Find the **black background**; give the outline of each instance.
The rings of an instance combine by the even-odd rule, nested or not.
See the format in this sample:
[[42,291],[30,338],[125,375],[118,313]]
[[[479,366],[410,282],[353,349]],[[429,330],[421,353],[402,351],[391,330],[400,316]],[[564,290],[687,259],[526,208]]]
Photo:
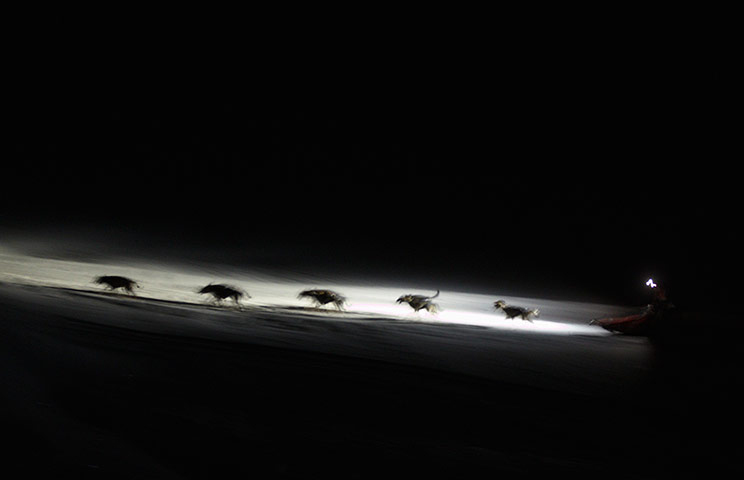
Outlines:
[[601,36],[602,25],[581,34],[567,28],[531,36],[527,30],[482,30],[456,35],[446,29],[383,41],[381,32],[361,46],[327,34],[319,46],[295,40],[287,50],[279,39],[233,38],[203,46],[200,35],[173,35],[160,42],[134,42],[132,34],[114,45],[66,32],[73,42],[45,42],[42,49],[24,44],[8,73],[14,83],[6,92],[2,213],[6,223],[17,225],[53,224],[58,228],[124,229],[140,239],[134,250],[156,241],[175,244],[197,257],[207,250],[233,252],[280,245],[290,262],[311,257],[322,268],[349,268],[388,276],[414,272],[436,283],[533,286],[545,295],[577,294],[631,302],[641,301],[639,286],[651,274],[677,292],[678,301],[698,303],[724,299],[734,288],[711,279],[733,270],[735,174],[724,140],[732,129],[721,112],[726,102],[720,87],[726,76],[719,59],[703,44],[651,28]]

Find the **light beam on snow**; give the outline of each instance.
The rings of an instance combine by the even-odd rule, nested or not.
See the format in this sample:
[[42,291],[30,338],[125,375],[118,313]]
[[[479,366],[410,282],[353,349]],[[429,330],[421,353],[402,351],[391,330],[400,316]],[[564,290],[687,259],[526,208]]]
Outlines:
[[[588,324],[588,320],[603,312],[585,310],[588,304],[552,301],[553,307],[569,311],[582,309],[567,322],[554,318],[547,311],[545,317],[531,322],[518,319],[506,319],[502,313],[492,309],[493,296],[458,292],[442,291],[436,302],[441,309],[437,314],[423,310],[415,312],[406,304],[398,304],[394,301],[403,293],[430,294],[426,289],[354,284],[354,279],[344,282],[321,282],[316,278],[274,278],[237,270],[218,272],[208,269],[183,268],[169,264],[156,264],[144,262],[108,263],[33,257],[9,251],[0,251],[0,281],[95,291],[104,290],[91,281],[98,275],[122,275],[137,281],[143,288],[136,293],[139,299],[163,300],[193,304],[205,304],[204,299],[195,292],[206,284],[225,281],[247,291],[253,297],[240,302],[244,307],[257,306],[277,309],[307,307],[305,303],[297,299],[297,292],[309,288],[329,288],[347,297],[348,301],[346,312],[326,313],[329,321],[376,321],[381,318],[432,325],[466,325],[531,333],[543,333],[565,335],[606,335],[610,333],[599,327]],[[539,299],[520,299],[532,306],[542,306]],[[650,278],[646,285],[656,286]],[[326,314],[320,309],[318,315]]]

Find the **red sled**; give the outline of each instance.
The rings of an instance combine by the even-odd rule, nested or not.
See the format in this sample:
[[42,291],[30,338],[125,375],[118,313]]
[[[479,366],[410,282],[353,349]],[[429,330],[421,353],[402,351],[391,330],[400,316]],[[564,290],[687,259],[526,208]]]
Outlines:
[[590,324],[597,325],[609,331],[621,333],[628,335],[647,335],[650,330],[652,324],[655,316],[653,311],[650,309],[640,314],[636,314],[623,317],[616,317],[591,320]]

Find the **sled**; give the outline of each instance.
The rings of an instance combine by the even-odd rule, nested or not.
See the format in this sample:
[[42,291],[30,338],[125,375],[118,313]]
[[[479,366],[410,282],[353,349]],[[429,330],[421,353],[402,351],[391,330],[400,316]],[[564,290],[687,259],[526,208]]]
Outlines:
[[599,326],[609,331],[629,335],[647,335],[651,328],[653,321],[656,316],[651,308],[642,313],[630,315],[622,317],[615,317],[596,319],[592,320],[590,324]]

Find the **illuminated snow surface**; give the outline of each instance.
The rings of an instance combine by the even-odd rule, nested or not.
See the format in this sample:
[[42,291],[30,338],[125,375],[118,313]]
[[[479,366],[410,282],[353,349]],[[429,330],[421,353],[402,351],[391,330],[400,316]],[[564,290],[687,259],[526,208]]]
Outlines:
[[[489,295],[443,290],[434,301],[441,309],[436,315],[422,310],[416,314],[408,305],[394,303],[400,295],[409,293],[427,295],[436,293],[413,285],[370,285],[357,278],[344,280],[295,275],[290,278],[205,266],[180,266],[142,262],[104,263],[32,257],[6,250],[0,252],[0,282],[7,283],[1,291],[50,312],[83,321],[152,332],[343,355],[410,364],[528,384],[581,391],[603,389],[605,383],[619,386],[618,376],[630,379],[647,367],[648,347],[646,340],[617,336],[589,323],[592,318],[628,311],[616,306],[499,295]],[[195,291],[210,282],[234,285],[252,295],[237,307],[229,300],[219,307]],[[314,309],[310,300],[296,298],[299,292],[308,288],[332,289],[347,297],[346,311],[339,312],[329,305]],[[109,292],[92,281],[98,275],[123,275],[141,284],[136,297]],[[540,317],[530,322],[519,319],[506,319],[503,313],[493,308],[493,302],[502,299],[508,304],[540,309]]]
[[[223,283],[240,288],[249,293],[252,298],[242,299],[241,305],[246,314],[255,308],[293,309],[312,306],[312,301],[297,298],[299,292],[308,288],[323,288],[337,291],[348,299],[343,313],[328,305],[313,312],[331,319],[358,319],[369,316],[426,324],[454,324],[539,333],[597,335],[609,335],[605,330],[587,323],[594,317],[618,309],[612,306],[499,295],[485,295],[443,290],[433,301],[441,308],[438,313],[415,312],[406,304],[398,304],[394,301],[403,293],[430,295],[436,293],[410,286],[386,287],[325,281],[312,277],[287,279],[245,272],[231,271],[221,275],[204,268],[179,268],[168,265],[149,265],[99,263],[39,258],[0,252],[0,281],[32,285],[40,285],[95,292],[108,293],[105,287],[94,283],[93,278],[102,275],[122,275],[137,281],[143,287],[135,292],[139,300],[156,300],[211,305],[210,297],[195,293],[207,283]],[[540,317],[528,322],[519,318],[506,319],[505,315],[493,308],[493,301],[503,298],[508,304],[540,309]],[[236,307],[230,300],[221,305],[227,308]]]

